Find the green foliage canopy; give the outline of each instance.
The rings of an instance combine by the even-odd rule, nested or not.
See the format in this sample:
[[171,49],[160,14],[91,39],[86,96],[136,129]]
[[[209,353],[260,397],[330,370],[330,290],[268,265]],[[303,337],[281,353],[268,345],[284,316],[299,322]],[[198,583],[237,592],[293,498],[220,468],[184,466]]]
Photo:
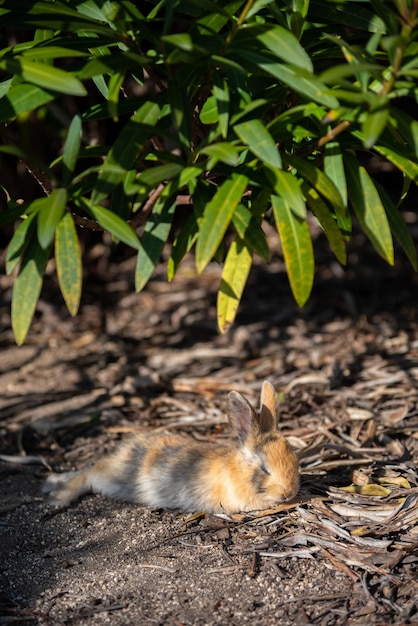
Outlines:
[[[416,270],[417,258],[411,235],[398,210],[412,184],[418,184],[418,122],[402,106],[418,102],[418,0],[146,0],[136,3],[125,0],[61,0],[37,2],[0,0],[0,13],[6,46],[0,51],[0,94],[1,152],[24,163],[35,174],[43,189],[41,197],[17,204],[0,172],[0,183],[9,201],[0,215],[0,225],[16,223],[7,253],[6,271],[16,273],[12,302],[12,323],[17,343],[23,343],[33,316],[48,258],[54,252],[60,288],[71,315],[78,311],[83,267],[76,225],[83,219],[93,220],[116,239],[138,250],[135,287],[140,291],[149,280],[167,242],[172,242],[167,277],[171,281],[185,254],[195,245],[196,268],[200,274],[214,257],[224,262],[218,298],[218,324],[224,332],[233,322],[255,253],[268,261],[271,254],[261,224],[268,218],[277,226],[292,292],[301,307],[311,292],[314,273],[313,246],[307,218],[312,214],[323,230],[337,259],[344,265],[354,215],[376,250],[389,263],[394,264],[393,235]],[[44,163],[19,141],[19,123],[29,115],[54,117],[63,150],[49,163]],[[366,168],[369,154],[386,160],[402,173],[404,183],[398,199],[389,197]],[[171,241],[179,194],[190,196],[189,215]],[[105,121],[113,130],[109,144],[93,145],[90,130],[92,124]],[[10,32],[19,43],[10,44]]]

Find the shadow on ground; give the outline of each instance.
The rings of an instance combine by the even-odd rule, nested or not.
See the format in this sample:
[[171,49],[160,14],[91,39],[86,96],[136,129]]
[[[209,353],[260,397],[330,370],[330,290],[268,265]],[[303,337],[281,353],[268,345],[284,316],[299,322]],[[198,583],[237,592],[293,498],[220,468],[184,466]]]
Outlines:
[[[217,333],[215,308],[220,269],[214,265],[198,279],[189,260],[171,285],[166,284],[162,268],[142,294],[132,293],[133,260],[109,264],[89,277],[79,317],[68,319],[53,280],[49,278],[31,333],[24,347],[16,348],[9,327],[10,280],[2,277],[0,387],[0,453],[16,458],[0,461],[0,616],[0,623],[45,624],[234,624],[405,624],[418,622],[416,595],[417,556],[417,430],[418,334],[415,299],[418,279],[400,259],[394,269],[388,268],[368,248],[352,250],[345,274],[319,253],[317,282],[310,302],[302,312],[293,304],[280,262],[254,268],[236,324],[226,336]],[[43,499],[40,488],[50,466],[56,471],[80,467],[101,456],[138,429],[160,428],[188,432],[197,438],[210,440],[228,437],[224,408],[227,391],[240,389],[254,402],[264,378],[273,382],[281,400],[281,427],[302,458],[303,482],[298,502],[261,514],[225,519],[119,504],[91,495],[65,511],[55,512]],[[23,465],[21,455],[32,457],[32,463]]]

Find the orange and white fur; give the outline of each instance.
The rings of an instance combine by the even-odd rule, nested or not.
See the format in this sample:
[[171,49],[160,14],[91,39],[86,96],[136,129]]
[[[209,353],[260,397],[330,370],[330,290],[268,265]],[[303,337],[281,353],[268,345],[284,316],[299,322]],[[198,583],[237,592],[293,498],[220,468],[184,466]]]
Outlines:
[[84,470],[51,475],[46,482],[44,491],[50,493],[51,502],[58,506],[66,506],[84,493],[95,492],[115,499],[164,508],[180,508],[187,511],[205,511],[211,513],[228,513],[265,509],[295,497],[299,488],[299,471],[297,457],[290,445],[276,430],[277,412],[276,394],[272,385],[266,381],[262,384],[261,399],[261,409],[259,415],[241,394],[235,391],[229,393],[227,401],[227,412],[229,423],[239,440],[239,445],[220,443],[201,443],[186,435],[162,434],[150,433],[137,435],[125,443],[114,453]]

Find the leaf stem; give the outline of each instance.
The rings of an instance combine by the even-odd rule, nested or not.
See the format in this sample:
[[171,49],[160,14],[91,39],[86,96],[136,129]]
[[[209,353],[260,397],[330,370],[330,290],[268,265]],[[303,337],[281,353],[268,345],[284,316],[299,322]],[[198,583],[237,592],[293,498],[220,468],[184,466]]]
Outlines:
[[389,78],[384,83],[380,91],[380,95],[388,95],[392,90],[400,69],[405,51],[413,39],[413,32],[417,26],[418,1],[414,0],[414,5],[411,11],[404,10],[404,14],[401,14],[400,18],[404,22],[401,30],[400,39],[401,44],[396,48]]
[[351,122],[343,120],[336,126],[332,128],[327,134],[323,136],[317,141],[308,147],[296,152],[296,155],[304,157],[309,155],[318,149],[322,148],[325,145],[331,141],[350,126]]
[[239,28],[244,22],[247,16],[253,5],[255,0],[247,0],[247,1],[236,22],[234,22],[228,35],[225,41],[225,48],[227,48],[231,43],[237,32]]

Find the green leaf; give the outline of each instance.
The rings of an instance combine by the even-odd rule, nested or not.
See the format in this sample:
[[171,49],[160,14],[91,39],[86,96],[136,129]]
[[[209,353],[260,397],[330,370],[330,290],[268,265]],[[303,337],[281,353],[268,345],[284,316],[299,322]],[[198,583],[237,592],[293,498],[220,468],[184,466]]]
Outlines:
[[360,7],[358,2],[331,3],[325,0],[316,0],[315,2],[311,2],[310,9],[311,20],[317,21],[323,23],[342,24],[356,30],[362,30],[370,32],[386,33],[385,25],[379,16],[373,14],[369,9],[373,5],[368,2],[364,3],[367,8]]
[[83,96],[87,95],[87,91],[81,82],[69,73],[53,66],[35,62],[23,57],[0,60],[0,68],[6,69],[10,73],[18,75],[26,82],[34,84],[46,89],[76,96]]
[[306,100],[312,100],[326,107],[334,109],[338,107],[338,101],[335,96],[331,94],[324,84],[316,77],[300,70],[297,70],[284,65],[277,64],[270,67],[264,65],[264,69],[300,94]]
[[[266,7],[274,2],[274,0],[255,0],[252,4],[247,14],[247,20],[254,15],[254,16],[258,14],[264,7]],[[294,8],[293,10],[299,10]],[[283,20],[285,20],[285,17],[283,17]]]
[[212,4],[212,9],[207,12],[209,13],[198,18],[197,23],[205,33],[209,32],[218,33],[225,24],[230,20],[232,16],[236,15],[239,10],[244,3],[244,0],[234,0],[228,3],[223,3],[222,7],[214,3],[208,3],[202,0],[199,0],[195,3],[200,7],[208,7]]
[[251,196],[251,212],[253,215],[259,222],[261,225],[261,221],[264,217],[267,212],[271,207],[271,190],[267,187],[262,186],[258,189],[254,189]]
[[[88,52],[83,50],[79,50],[75,48],[49,45],[42,45],[24,50],[22,54],[27,58],[33,61],[43,62],[58,58],[81,57],[88,56]],[[47,31],[47,35],[44,41],[48,41],[53,37],[53,33],[51,31]]]
[[218,113],[218,121],[220,133],[225,140],[227,138],[228,132],[230,101],[229,89],[226,80],[221,80],[217,73],[214,78],[213,92],[216,102]]
[[152,214],[148,219],[142,239],[137,258],[135,277],[135,288],[137,292],[141,291],[147,283],[160,259],[164,246],[166,243],[169,235],[176,206],[176,200],[173,201],[173,195],[171,192],[168,197],[161,197],[155,206]]
[[153,167],[142,172],[138,179],[138,183],[142,184],[148,187],[153,188],[163,181],[170,180],[180,174],[183,169],[183,165],[178,163],[172,162],[174,163],[169,163],[159,166]]
[[394,126],[406,142],[408,149],[413,151],[415,157],[418,157],[418,121],[411,117],[405,111],[394,108],[391,111],[390,124]]
[[172,247],[171,254],[168,260],[167,267],[167,273],[168,281],[171,282],[181,262],[185,255],[191,248],[197,239],[198,233],[198,225],[195,214],[190,214],[174,242]]
[[39,296],[41,290],[43,277],[49,256],[50,248],[45,249],[40,246],[37,237],[33,236],[26,249],[24,255],[19,272],[14,285],[12,297],[11,309],[12,327],[17,345],[22,345],[25,339],[30,326]]
[[254,119],[249,121],[234,125],[234,131],[244,144],[248,146],[253,154],[257,156],[262,161],[267,164],[280,169],[282,165],[280,154],[276,146],[274,141],[269,132],[260,120]]
[[343,201],[339,190],[331,179],[306,159],[291,155],[286,155],[284,160],[286,164],[295,168],[301,176],[309,182],[330,204],[335,210],[339,227],[342,231],[350,232],[351,228],[351,221],[346,207]]
[[35,85],[23,84],[17,84],[10,88],[6,94],[0,100],[0,123],[6,122],[19,115],[35,109],[49,102],[54,99],[54,95],[46,91]]
[[170,44],[174,47],[178,48],[186,52],[192,52],[194,48],[193,41],[188,33],[175,33],[177,34],[165,35],[161,38],[162,41]]
[[82,266],[80,245],[73,220],[70,214],[66,213],[57,225],[55,236],[55,255],[57,272],[59,285],[69,312],[73,316],[77,314],[80,301],[82,285]]
[[[377,64],[355,62],[348,65],[346,64],[341,64],[330,67],[320,74],[319,77],[322,82],[330,85],[330,87],[341,85],[341,87],[349,85],[344,79],[354,75],[358,80],[356,86],[358,90],[356,93],[360,96],[362,94],[365,102],[369,102],[371,97],[370,92],[363,92],[360,83],[362,78],[366,84],[364,88],[366,89],[370,79],[369,74],[381,70],[381,66]],[[350,88],[354,89],[354,85],[350,84]],[[362,77],[367,77],[367,81],[366,79]]]
[[185,255],[191,248],[197,239],[199,231],[199,225],[205,208],[212,198],[214,194],[212,187],[200,179],[194,181],[192,192],[192,197],[193,211],[190,215],[181,229],[178,236],[174,242],[172,248],[171,255],[168,261],[167,272],[168,280],[171,281],[181,261]]
[[125,79],[125,74],[122,72],[114,72],[109,79],[107,96],[108,102],[108,109],[109,115],[116,123],[118,120],[118,106],[120,97],[121,89]]
[[200,230],[196,248],[196,265],[198,273],[202,273],[205,268],[215,254],[221,242],[235,210],[240,202],[248,183],[248,178],[243,175],[233,174],[230,178],[224,181],[217,190],[213,198],[207,205],[204,210],[200,226]]
[[176,78],[172,78],[169,82],[168,87],[168,95],[173,123],[178,139],[184,147],[187,153],[189,151],[192,131],[192,124],[190,108],[190,104],[186,87],[180,79]]
[[103,11],[94,0],[85,0],[84,2],[80,3],[77,9],[81,14],[91,19],[100,21],[110,23],[107,12],[113,10],[112,3],[100,3],[103,7]]
[[248,278],[252,263],[252,252],[240,238],[236,238],[231,244],[226,257],[217,298],[217,315],[218,325],[221,332],[225,333],[234,321],[244,288]]
[[325,145],[324,166],[324,172],[329,179],[333,182],[335,186],[339,191],[344,206],[347,206],[347,188],[342,151],[340,143],[335,141],[336,142],[330,142]]
[[270,261],[270,250],[264,234],[261,228],[258,220],[254,217],[249,209],[241,203],[240,203],[233,214],[232,221],[234,227],[240,239],[243,240],[246,245],[249,249],[254,249],[268,264]]
[[78,198],[77,200],[81,205],[92,217],[98,221],[101,226],[117,239],[135,249],[140,249],[140,242],[135,232],[130,225],[123,220],[116,214],[100,205],[93,205],[83,198]]
[[38,200],[36,202],[38,216],[37,221],[37,234],[39,243],[43,249],[47,249],[53,240],[56,226],[61,219],[65,210],[67,199],[67,191],[63,188],[58,188],[53,190],[49,196]]
[[81,131],[82,127],[81,123],[81,119],[79,115],[75,115],[70,125],[63,151],[63,175],[62,177],[63,185],[68,185],[71,179],[71,177],[74,171],[80,149],[81,137]]
[[206,125],[214,124],[218,122],[219,118],[219,114],[215,96],[209,96],[202,108],[200,112],[199,117],[202,123]]
[[404,150],[402,145],[398,144],[396,150],[386,144],[375,144],[374,149],[379,153],[384,156],[417,185],[418,185],[418,163],[412,159],[412,155],[410,155]]
[[312,242],[307,222],[294,215],[282,198],[276,196],[272,196],[272,204],[273,212],[276,224],[280,237],[290,285],[297,304],[301,307],[305,304],[311,292],[313,283],[314,273],[314,260]]
[[332,250],[340,263],[345,266],[347,257],[345,241],[343,235],[340,230],[326,203],[324,201],[314,188],[307,183],[304,183],[302,187],[306,195],[307,203],[313,214],[314,214],[323,230],[328,240]]
[[289,172],[278,169],[273,169],[266,166],[265,172],[268,179],[272,181],[274,188],[276,194],[281,196],[286,203],[289,209],[302,219],[306,219],[306,206],[304,197],[300,185],[301,181]]
[[386,260],[389,264],[393,265],[394,261],[394,256],[393,243],[386,213],[377,190],[372,180],[364,167],[360,165],[357,159],[347,153],[344,158],[346,169],[349,197],[355,213],[360,225],[372,243],[379,255]]
[[155,127],[160,115],[160,109],[158,105],[151,101],[147,101],[137,112],[133,114],[128,122],[124,127],[111,148],[104,163],[92,194],[92,203],[97,204],[107,197],[117,185],[123,182],[126,176],[126,172],[131,169],[138,153],[146,141],[155,131]]
[[211,157],[211,165],[208,164],[208,169],[212,169],[217,162],[220,161],[231,166],[237,166],[239,159],[239,148],[230,142],[220,142],[206,146],[201,149],[201,153]]
[[20,0],[16,11],[7,10],[2,16],[2,24],[22,28],[22,12],[24,12],[24,24],[26,29],[33,27],[38,27],[46,29],[62,30],[68,33],[79,33],[83,31],[99,34],[106,38],[112,37],[112,32],[107,24],[86,18],[75,10],[70,8],[61,3],[55,2],[51,3],[47,2],[27,2]]
[[251,32],[252,29],[248,29],[248,35],[254,37],[276,56],[287,63],[301,68],[311,72],[313,71],[312,61],[307,53],[303,48],[292,32],[281,26],[267,24],[260,26],[257,25],[254,29],[254,33]]
[[269,122],[268,127],[269,131],[275,140],[283,141],[286,136],[292,137],[292,133],[291,129],[296,126],[301,120],[314,118],[321,119],[324,117],[326,110],[315,102],[310,102],[300,105],[298,105],[286,110]]
[[418,271],[417,250],[410,231],[404,221],[399,211],[385,191],[381,186],[376,185],[376,187],[386,212],[391,231],[395,236],[397,240],[409,259],[414,270]]
[[14,84],[12,78],[8,79],[7,79],[0,82],[0,101],[7,96],[12,84]]
[[178,183],[173,181],[170,187],[170,190],[173,185],[177,185],[178,189],[185,186],[189,186],[190,189],[194,188],[197,182],[203,171],[202,166],[199,167],[195,165],[191,165],[183,168],[178,177]]
[[385,128],[388,122],[390,111],[388,104],[386,102],[386,105],[375,110],[368,112],[362,125],[362,132],[364,139],[364,145],[366,149],[370,149],[378,140],[381,134]]
[[[6,271],[7,275],[11,274],[19,262],[32,238],[32,233],[35,222],[36,212],[29,214],[27,218],[23,220],[16,230],[11,240],[7,250],[6,259]],[[20,214],[22,214],[22,208],[20,208]]]
[[248,60],[251,64],[276,78],[283,83],[296,91],[306,100],[312,100],[332,109],[336,109],[339,104],[337,99],[330,93],[328,88],[314,75],[297,67],[293,68],[283,64],[275,63],[270,57],[248,50],[240,49],[234,51],[234,55],[242,64],[244,59]]
[[[126,51],[122,55],[108,54],[104,56],[97,56],[88,61],[78,73],[79,78],[82,80],[93,79],[97,87],[104,97],[108,98],[108,89],[106,84],[100,77],[107,74],[119,77],[129,71],[133,72],[142,66],[148,64],[150,58]],[[120,80],[115,78],[115,83],[112,88],[117,89],[116,83]]]

